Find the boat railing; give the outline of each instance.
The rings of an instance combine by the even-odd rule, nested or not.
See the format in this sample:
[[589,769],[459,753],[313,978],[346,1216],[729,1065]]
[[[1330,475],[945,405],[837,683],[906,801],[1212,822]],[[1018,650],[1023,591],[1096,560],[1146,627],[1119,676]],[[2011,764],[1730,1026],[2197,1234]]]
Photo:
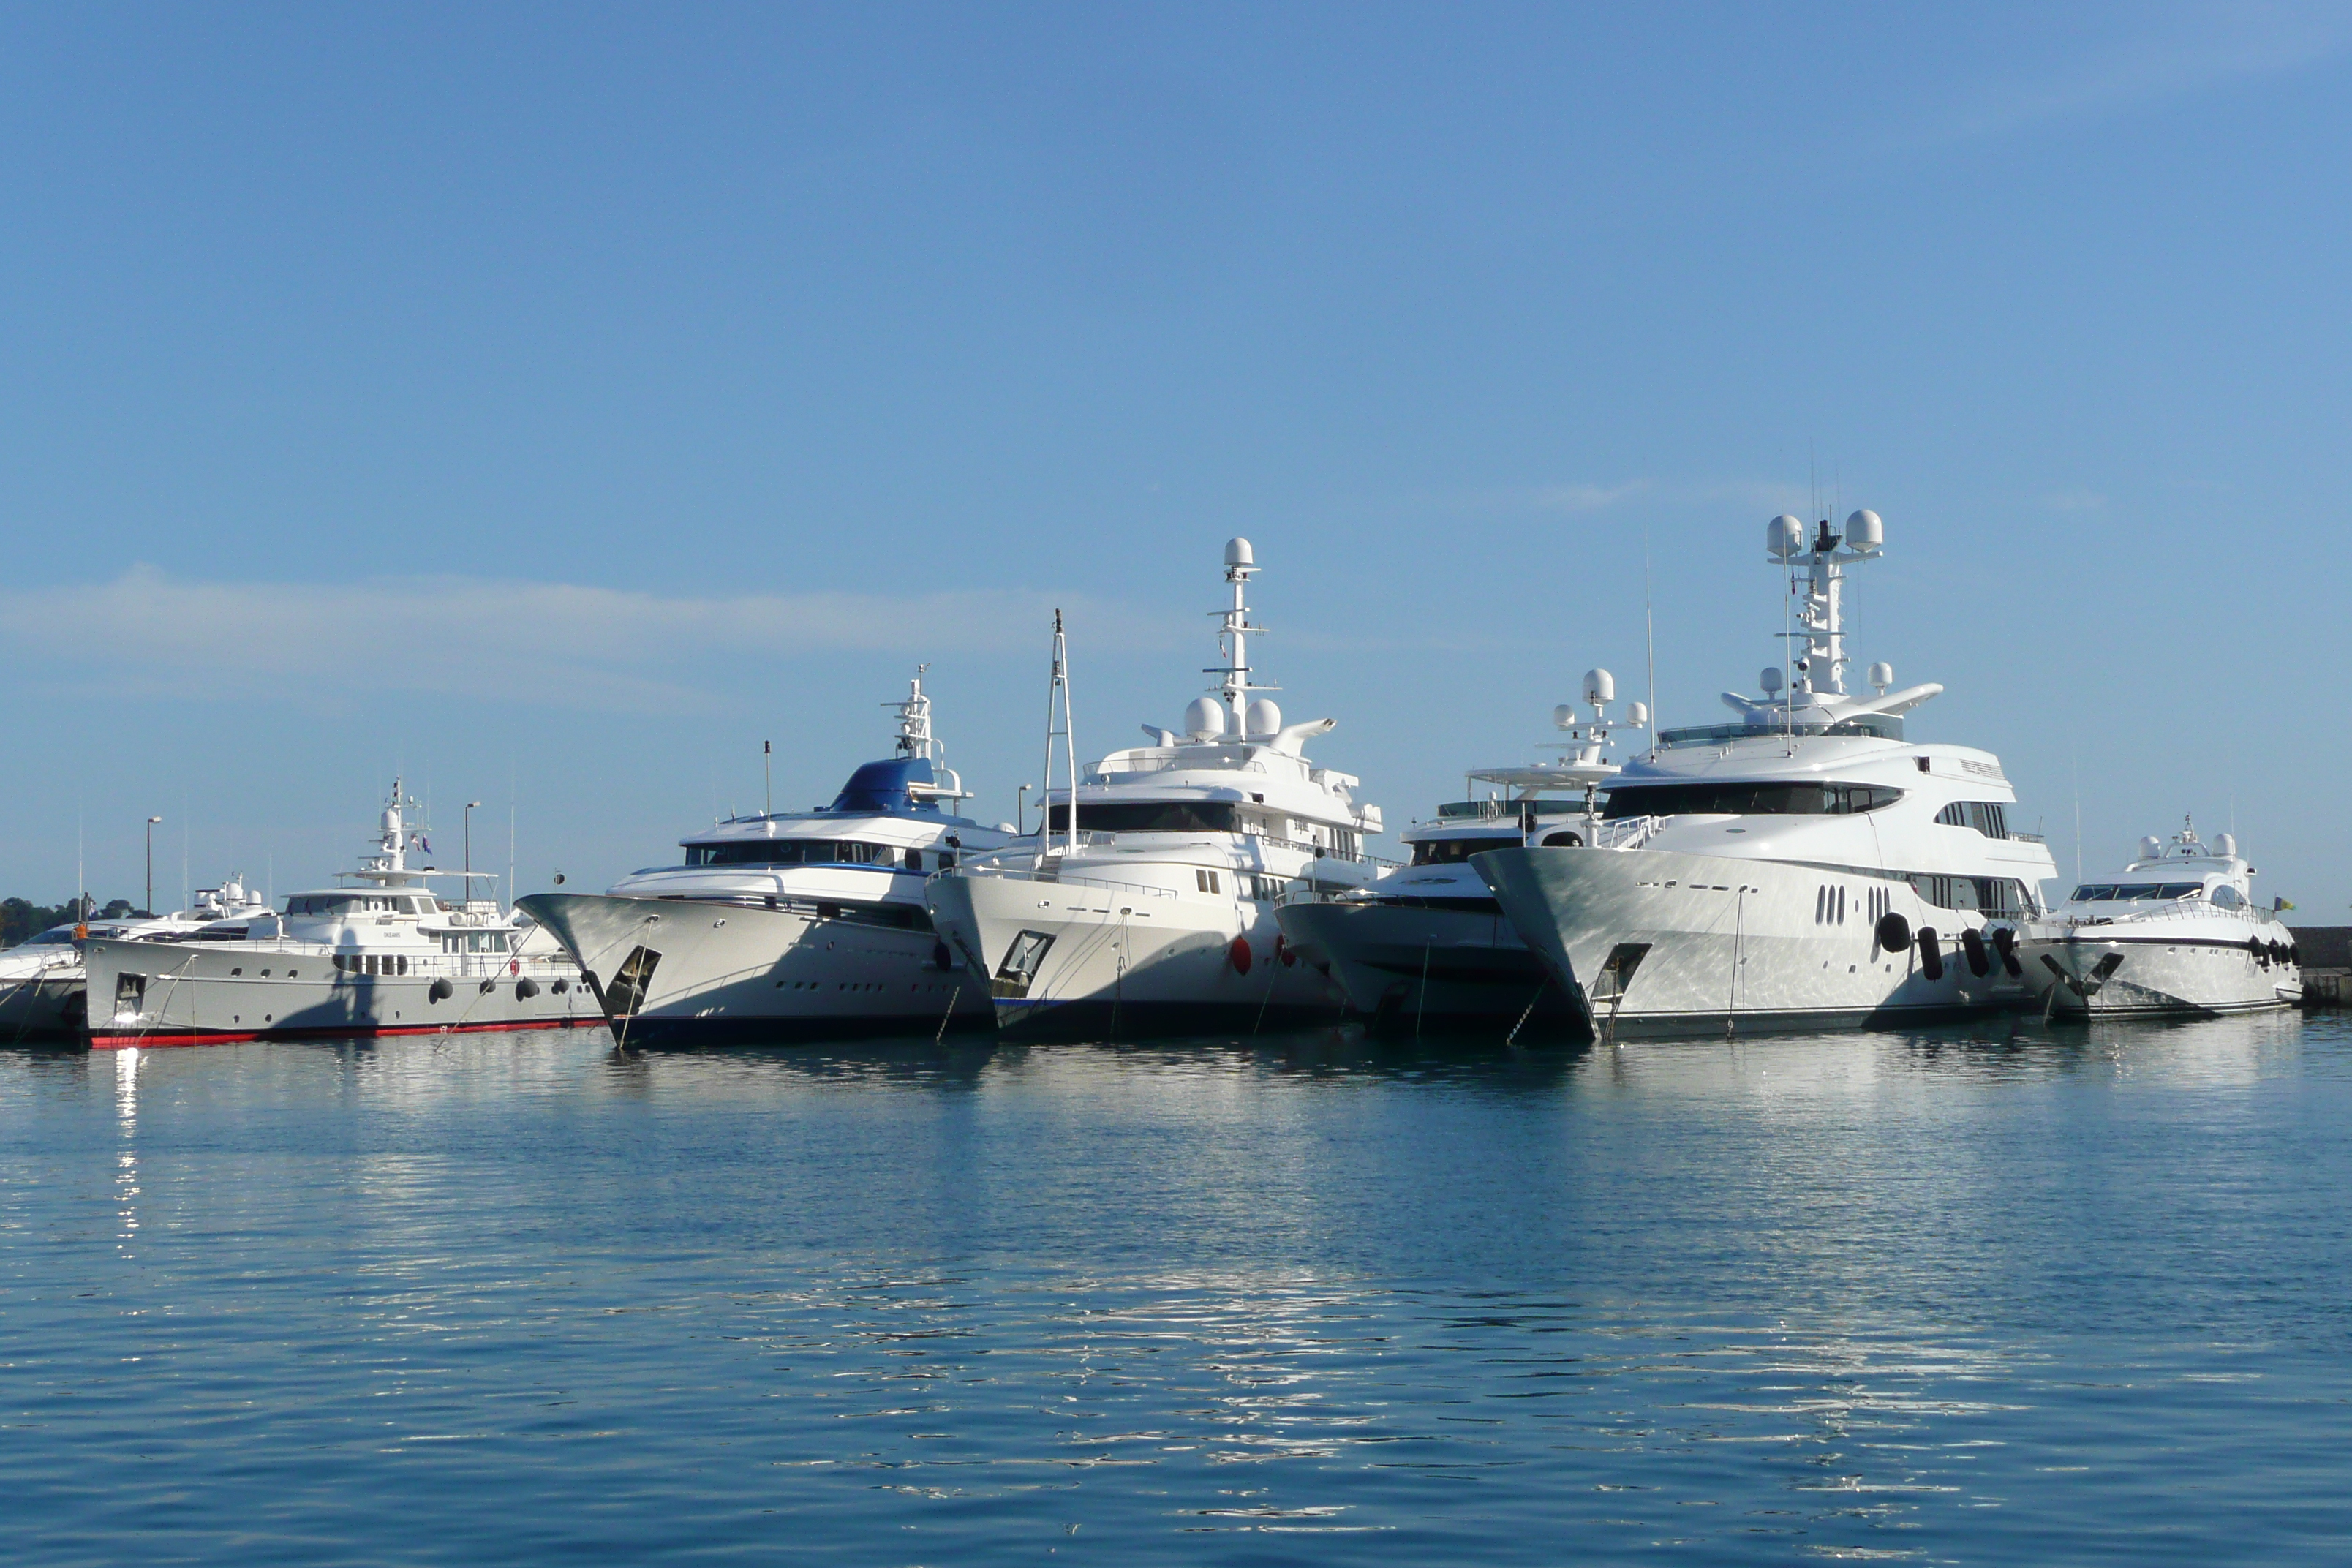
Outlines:
[[1592,825],[1592,847],[1620,850],[1638,848],[1663,826],[1665,819],[1655,815],[1602,819]]
[[2083,928],[2131,925],[2169,919],[2178,920],[2220,916],[2242,918],[2258,926],[2284,926],[2277,912],[2250,904],[2233,908],[2213,902],[2200,896],[2157,902],[2149,900],[2148,907],[2113,916],[2088,916],[2066,913],[2058,917],[2070,927]]
[[1066,872],[1049,864],[1030,868],[982,864],[969,865],[959,870],[932,873],[933,877],[992,878],[1098,888],[1139,893],[1156,898],[1176,899],[1179,895],[1174,889]]

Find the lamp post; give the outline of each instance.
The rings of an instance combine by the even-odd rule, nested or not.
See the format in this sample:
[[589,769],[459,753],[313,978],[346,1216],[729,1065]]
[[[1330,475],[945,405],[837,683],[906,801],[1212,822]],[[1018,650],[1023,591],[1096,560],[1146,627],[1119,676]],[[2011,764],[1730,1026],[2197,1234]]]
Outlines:
[[463,899],[470,901],[472,891],[470,875],[470,812],[482,805],[478,800],[466,803],[463,813],[465,848],[465,870],[467,875],[463,882]]
[[147,819],[146,833],[146,889],[145,910],[152,918],[152,827],[164,820],[159,816],[152,816]]

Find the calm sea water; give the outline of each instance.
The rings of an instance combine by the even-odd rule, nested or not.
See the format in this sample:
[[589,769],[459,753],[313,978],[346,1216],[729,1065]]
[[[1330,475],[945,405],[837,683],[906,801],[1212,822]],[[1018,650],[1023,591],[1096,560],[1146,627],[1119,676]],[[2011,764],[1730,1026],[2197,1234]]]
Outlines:
[[618,1057],[602,1033],[0,1058],[0,1526],[11,1563],[478,1563],[751,1559],[866,1563],[1609,1562],[2342,1563],[2352,1542],[2352,1027],[2292,1016],[2183,1026],[1948,1031],[1567,1050],[1389,1048],[1328,1037],[1162,1047],[893,1047]]

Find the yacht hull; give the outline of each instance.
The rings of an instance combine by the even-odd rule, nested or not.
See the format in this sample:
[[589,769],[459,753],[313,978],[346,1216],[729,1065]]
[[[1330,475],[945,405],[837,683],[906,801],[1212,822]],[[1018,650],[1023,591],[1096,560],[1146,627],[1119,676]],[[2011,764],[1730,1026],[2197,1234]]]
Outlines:
[[2211,1016],[2298,1006],[2304,994],[2299,967],[2290,960],[2276,960],[2249,948],[2247,936],[2233,931],[2120,933],[2102,928],[2069,930],[2026,923],[2018,927],[2018,949],[2034,1000],[2053,1016],[2078,1019]]
[[1373,902],[1300,902],[1283,905],[1276,913],[1283,934],[1307,962],[1328,969],[1353,1008],[1382,1032],[1585,1029],[1583,1016],[1499,911]]
[[[362,974],[338,971],[324,947],[238,942],[171,943],[92,940],[84,948],[89,996],[97,998],[88,1026],[92,1048],[148,1047],[272,1038],[448,1033],[559,1027],[603,1022],[593,998],[575,984],[569,962],[535,956],[484,958],[461,973]],[[448,994],[436,994],[436,983],[446,980]]]
[[85,990],[84,973],[79,964],[19,978],[0,979],[0,1039],[10,1042],[71,1038],[80,1034]]
[[[1954,940],[1981,919],[1925,903],[1902,878],[1662,850],[1507,848],[1477,856],[1470,862],[1494,891],[1512,923],[1598,1034],[1632,1037],[1716,1036],[1933,1021],[2023,1005],[2024,983],[1987,949],[1984,973],[1977,973]],[[1881,951],[1869,920],[1824,925],[1816,919],[1825,881],[1848,887],[1850,909],[1864,907],[1860,889],[1878,890],[1912,928],[1937,931],[1943,974],[1931,979],[1917,950]]]
[[[617,1039],[651,1046],[772,1043],[934,1033],[942,1027],[985,1028],[992,1022],[986,984],[963,968],[933,931],[738,904],[602,895],[538,894],[520,902],[580,963]],[[640,949],[654,957],[635,964],[639,984],[624,979]]]
[[[930,879],[926,890],[935,922],[986,982],[1000,1031],[1012,1037],[1092,1039],[1179,1036],[1309,1026],[1338,1021],[1346,1006],[1338,988],[1286,942],[1270,902],[1026,877],[942,875]],[[1034,972],[1022,980],[1003,974],[1017,942],[1038,936],[1048,940]]]

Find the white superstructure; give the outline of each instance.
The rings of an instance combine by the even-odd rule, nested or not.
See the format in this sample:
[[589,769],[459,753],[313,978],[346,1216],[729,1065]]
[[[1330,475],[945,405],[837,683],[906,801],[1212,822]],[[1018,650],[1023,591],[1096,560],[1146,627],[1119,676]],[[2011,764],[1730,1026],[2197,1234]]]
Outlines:
[[432,1033],[537,1027],[600,1021],[593,1002],[578,986],[578,969],[546,931],[490,899],[443,902],[429,890],[427,878],[488,876],[410,867],[406,810],[415,805],[397,779],[382,814],[376,847],[348,878],[357,885],[291,894],[280,910],[221,921],[164,940],[91,939],[86,942],[89,1043],[98,1047],[189,1045],[264,1037]]
[[857,767],[828,807],[730,817],[681,841],[686,864],[638,870],[601,895],[533,894],[521,906],[555,933],[585,970],[617,1037],[631,1045],[722,1043],[935,1031],[945,1025],[986,1026],[992,1018],[986,986],[936,934],[922,898],[926,876],[955,865],[960,855],[1000,847],[1011,831],[984,826],[949,810],[971,797],[945,762],[919,669],[900,703],[895,754]]
[[1812,534],[1792,515],[1768,525],[1769,557],[1790,574],[1793,623],[1782,663],[1762,672],[1760,698],[1724,693],[1733,723],[1659,732],[1653,750],[1613,780],[1591,844],[1503,849],[1471,862],[1597,1032],[1691,1034],[1920,1019],[2022,1003],[2022,966],[1987,943],[1986,921],[2033,913],[2054,867],[2041,839],[2009,826],[2016,796],[1995,755],[1974,748],[1906,741],[1903,716],[1943,689],[1933,683],[1893,691],[1890,666],[1871,668],[1872,696],[1847,691],[1842,598],[1844,570],[1881,554],[1884,529],[1875,513],[1853,512],[1841,536],[1825,519]]
[[[1584,695],[1594,714],[1583,721],[1569,703],[1555,709],[1555,722],[1567,737],[1559,760],[1471,772],[1465,782],[1492,786],[1487,796],[1441,805],[1434,819],[1414,823],[1398,835],[1410,852],[1410,861],[1364,888],[1286,896],[1277,913],[1284,934],[1309,963],[1327,969],[1376,1030],[1418,1035],[1430,1030],[1516,1033],[1581,1023],[1580,1015],[1517,932],[1469,859],[1475,854],[1505,847],[1577,845],[1591,841],[1595,826],[1594,792],[1622,770],[1605,755],[1612,736],[1606,706],[1615,700],[1613,678],[1603,668],[1585,676]],[[1635,702],[1625,722],[1636,730],[1646,722],[1646,710]]]
[[195,889],[192,909],[161,916],[135,915],[68,923],[48,929],[0,953],[0,1040],[19,1040],[78,1037],[83,1033],[87,1016],[84,945],[90,937],[127,941],[169,940],[208,931],[242,931],[238,922],[271,911],[244,887],[240,875],[233,874],[218,888]]
[[[1276,899],[1301,878],[1329,886],[1361,886],[1374,876],[1361,839],[1382,829],[1379,808],[1357,803],[1355,777],[1311,763],[1304,743],[1335,727],[1328,719],[1288,724],[1248,665],[1246,638],[1265,629],[1250,624],[1244,589],[1257,568],[1248,541],[1233,539],[1224,552],[1231,604],[1221,611],[1216,685],[1189,705],[1181,732],[1145,725],[1150,745],[1114,752],[1048,793],[1038,835],[932,878],[927,898],[940,927],[988,980],[1000,1026],[1011,1033],[1108,1036],[1254,1028],[1339,1017],[1345,1004],[1327,977],[1288,946],[1276,920]],[[1057,644],[1056,682],[1065,675]],[[1067,734],[1066,686],[1061,721]]]
[[2004,946],[2014,943],[2029,987],[2053,1016],[2086,1018],[2172,1015],[2200,1016],[2289,1006],[2300,1003],[2303,988],[2294,935],[2273,911],[2257,907],[2252,889],[2254,868],[2239,856],[2233,837],[2224,833],[2209,847],[2187,822],[2168,844],[2149,836],[2119,877],[2077,886],[2067,900],[2041,918],[2005,923],[1995,934]]

